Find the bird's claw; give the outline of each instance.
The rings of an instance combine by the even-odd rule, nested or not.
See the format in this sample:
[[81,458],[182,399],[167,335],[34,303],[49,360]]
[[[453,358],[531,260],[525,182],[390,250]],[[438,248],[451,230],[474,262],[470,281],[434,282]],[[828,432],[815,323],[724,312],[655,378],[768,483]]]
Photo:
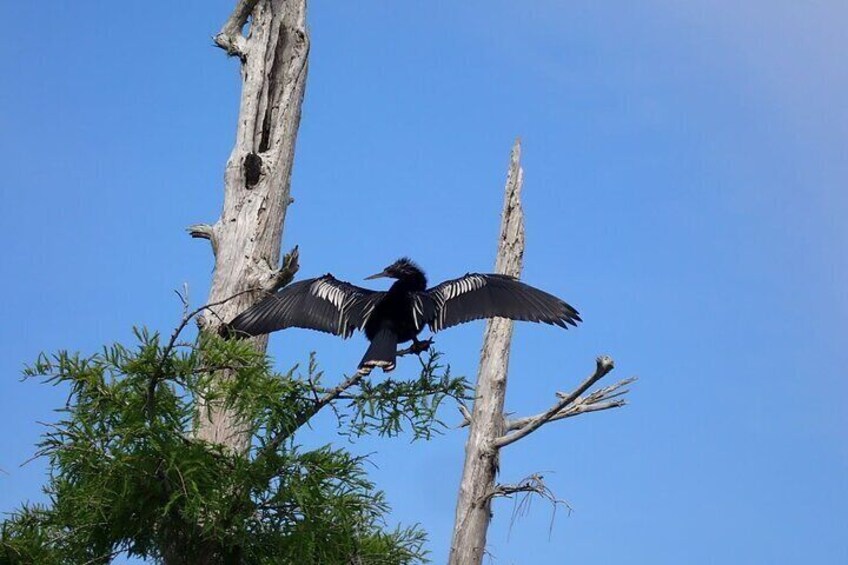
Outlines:
[[423,352],[428,351],[431,346],[434,342],[432,339],[427,339],[428,340],[415,341],[408,348],[400,350],[397,353],[398,356],[402,356],[410,354],[414,354],[419,355]]
[[434,343],[432,339],[427,339],[415,342],[414,342],[410,349],[413,353],[418,354],[429,350],[430,346]]

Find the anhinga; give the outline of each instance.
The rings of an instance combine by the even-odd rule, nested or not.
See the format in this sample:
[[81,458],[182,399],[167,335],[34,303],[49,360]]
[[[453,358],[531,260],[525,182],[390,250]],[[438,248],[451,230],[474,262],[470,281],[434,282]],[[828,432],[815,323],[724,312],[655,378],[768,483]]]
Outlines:
[[434,332],[472,320],[497,317],[551,324],[566,328],[581,321],[578,312],[568,304],[554,296],[505,275],[469,273],[462,277],[446,281],[428,289],[424,272],[408,258],[402,258],[368,279],[385,277],[397,279],[387,291],[375,291],[358,287],[335,278],[330,274],[293,283],[266,297],[234,319],[223,329],[224,333],[254,335],[263,334],[290,327],[309,328],[348,338],[355,330],[363,331],[371,343],[358,367],[366,373],[376,366],[388,371],[394,370],[398,344],[412,340],[415,348],[425,349],[427,345],[416,338],[426,324]]

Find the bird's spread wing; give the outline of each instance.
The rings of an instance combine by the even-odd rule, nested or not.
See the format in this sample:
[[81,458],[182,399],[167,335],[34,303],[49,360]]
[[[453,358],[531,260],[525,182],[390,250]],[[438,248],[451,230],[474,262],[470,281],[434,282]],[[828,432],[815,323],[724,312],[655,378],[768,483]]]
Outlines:
[[559,298],[505,275],[470,273],[460,278],[446,281],[416,296],[413,308],[418,310],[414,314],[430,325],[431,330],[435,332],[458,324],[477,319],[499,317],[525,321],[542,322],[566,328],[568,324],[574,325],[581,320],[577,311]]
[[361,329],[379,301],[385,293],[360,288],[346,282],[338,280],[328,274],[322,277],[295,282],[266,297],[231,321],[228,326],[231,331],[254,335],[263,334],[290,327],[297,327],[311,329],[347,337],[356,329]]

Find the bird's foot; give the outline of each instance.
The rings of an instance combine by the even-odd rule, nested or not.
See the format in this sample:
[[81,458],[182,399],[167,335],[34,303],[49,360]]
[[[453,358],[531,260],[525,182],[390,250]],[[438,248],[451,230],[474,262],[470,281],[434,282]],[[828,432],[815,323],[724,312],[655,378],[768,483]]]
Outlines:
[[423,352],[428,351],[433,343],[433,339],[425,339],[427,340],[415,341],[412,346],[413,351],[417,354],[419,354]]
[[421,353],[429,350],[433,343],[433,339],[428,339],[426,340],[414,340],[411,346],[405,349],[399,350],[397,353],[398,356],[413,354],[420,355]]

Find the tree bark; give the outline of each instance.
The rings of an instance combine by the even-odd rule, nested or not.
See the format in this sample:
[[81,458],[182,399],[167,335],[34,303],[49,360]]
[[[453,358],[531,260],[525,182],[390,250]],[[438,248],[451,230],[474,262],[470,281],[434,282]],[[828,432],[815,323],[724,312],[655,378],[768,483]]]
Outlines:
[[[283,227],[290,198],[290,179],[306,81],[309,41],[305,25],[306,0],[240,0],[215,40],[216,44],[241,61],[242,90],[235,144],[226,165],[224,202],[221,217],[214,225],[199,225],[188,228],[192,236],[210,240],[215,257],[215,265],[208,303],[227,301],[213,309],[201,321],[201,330],[213,331],[255,302],[258,292],[271,290],[290,279],[296,269],[296,257],[281,267],[279,263]],[[238,450],[246,449],[250,434],[237,415],[219,404],[210,403],[201,406],[196,433],[199,438]],[[252,339],[256,348],[263,351],[267,346],[267,335]],[[246,36],[242,32],[249,15],[250,23]],[[257,292],[243,292],[254,288]]]
[[[485,331],[468,439],[466,445],[466,454],[455,518],[455,524],[449,561],[450,565],[472,565],[482,563],[491,513],[491,502],[498,470],[498,448],[495,443],[504,431],[503,413],[512,330],[512,320],[497,318],[488,322]],[[516,140],[512,150],[505,192],[505,198],[495,272],[518,277],[522,268],[525,237],[520,195],[523,182],[523,171],[520,165],[520,141]]]

